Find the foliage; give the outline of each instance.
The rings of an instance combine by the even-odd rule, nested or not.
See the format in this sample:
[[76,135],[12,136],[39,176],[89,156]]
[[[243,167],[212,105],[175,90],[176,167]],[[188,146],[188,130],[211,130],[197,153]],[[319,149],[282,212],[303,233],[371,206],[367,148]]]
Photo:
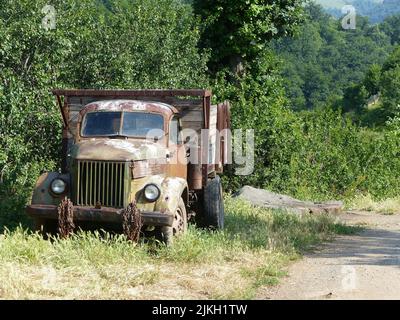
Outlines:
[[53,238],[52,241],[45,241],[40,235],[30,233],[19,228],[13,232],[8,231],[0,236],[0,286],[3,298],[25,299],[30,298],[97,299],[149,299],[156,297],[162,299],[194,299],[198,298],[243,299],[253,298],[259,287],[268,284],[277,282],[289,262],[297,258],[300,252],[337,234],[346,234],[354,232],[354,228],[335,223],[333,218],[326,216],[309,216],[301,217],[284,212],[255,208],[251,204],[226,197],[226,227],[224,231],[208,232],[190,226],[189,231],[186,235],[178,239],[172,247],[167,247],[151,241],[135,245],[126,240],[125,236],[97,232],[93,234],[80,232],[68,239]]
[[224,178],[225,184],[229,189],[234,190],[246,184],[296,196],[300,198],[319,200],[334,198],[349,198],[360,193],[370,193],[374,196],[380,198],[397,195],[400,191],[400,163],[398,155],[400,144],[397,133],[391,129],[380,133],[363,129],[352,123],[351,119],[328,107],[318,108],[312,111],[294,112],[288,108],[277,66],[277,62],[272,53],[259,59],[237,85],[228,85],[221,79],[214,86],[219,99],[229,98],[233,106],[233,128],[255,128],[255,164],[254,173],[249,176],[236,176],[232,168]]
[[42,29],[42,20],[46,15],[41,11],[48,1],[42,0],[33,1],[23,0],[19,1],[5,0],[0,3],[0,91],[0,225],[13,225],[24,220],[23,208],[29,197],[34,183],[42,170],[53,170],[58,168],[60,143],[60,116],[50,90],[56,87],[99,88],[137,88],[202,87],[207,85],[206,72],[207,54],[198,51],[197,46],[200,37],[198,22],[193,17],[191,7],[174,0],[140,0],[123,4],[118,1],[109,1],[109,10],[98,10],[98,2],[94,0],[74,1],[52,0],[56,12],[56,28],[48,30]]
[[364,85],[367,92],[368,92],[369,96],[378,94],[380,89],[380,81],[382,69],[381,65],[373,64],[367,72],[364,79],[363,84]]
[[[346,89],[343,100],[344,111],[354,110],[360,113],[365,113],[368,115],[360,118],[364,124],[384,126],[389,117],[393,116],[397,110],[397,108],[400,104],[400,47],[397,46],[382,66],[374,65],[369,69],[361,83],[353,85]],[[379,105],[372,110],[368,110],[368,101],[371,96],[378,98]],[[370,114],[374,114],[374,118],[368,117]]]
[[[400,190],[399,175],[400,165],[396,157],[399,143],[392,131],[378,133],[360,128],[338,110],[334,110],[328,105],[333,101],[340,101],[345,89],[358,79],[364,80],[367,70],[372,76],[365,84],[355,85],[345,93],[350,102],[345,107],[353,110],[355,105],[361,105],[370,95],[369,90],[376,90],[381,81],[380,68],[372,61],[379,61],[382,65],[389,51],[390,42],[388,37],[362,19],[358,22],[361,30],[348,34],[340,30],[338,24],[321,11],[320,7],[312,5],[306,8],[311,18],[300,30],[301,40],[282,39],[274,42],[273,50],[265,50],[244,64],[245,72],[236,76],[223,71],[219,72],[213,85],[217,100],[229,99],[233,104],[232,116],[234,128],[255,129],[255,172],[249,176],[235,176],[235,167],[229,169],[224,178],[226,186],[233,191],[245,184],[251,185],[310,199],[348,198],[360,193],[368,192],[377,197],[396,195]],[[287,100],[285,90],[296,88],[296,80],[302,85],[296,92],[306,93],[295,99],[298,103],[302,101],[314,107],[312,111],[293,112],[290,107],[294,100],[291,94]],[[279,57],[284,63],[279,62],[273,51],[282,52]],[[279,74],[282,67],[291,74]],[[370,55],[363,56],[366,44]]]
[[318,0],[315,2],[319,3],[325,7],[327,12],[338,18],[343,16],[341,9],[343,6],[348,4],[353,5],[356,9],[357,14],[370,18],[368,19],[373,23],[378,23],[383,21],[387,17],[400,12],[400,1],[398,0],[353,0]]
[[396,14],[398,15],[391,16],[385,19],[381,25],[380,28],[381,26],[382,31],[386,34],[390,36],[392,45],[400,45],[400,14]]
[[377,201],[369,194],[360,194],[346,202],[346,207],[350,210],[356,210],[369,211],[386,215],[400,214],[400,197],[390,198],[379,201]]
[[283,118],[283,111],[279,116],[280,122],[274,123],[275,135],[270,136],[269,144],[264,152],[269,155],[264,161],[268,159],[271,163],[254,174],[259,178],[256,184],[268,189],[297,196],[304,199],[325,200],[333,197],[340,198],[349,198],[361,193],[371,193],[374,197],[383,198],[397,195],[400,191],[399,176],[400,164],[398,159],[399,142],[398,137],[392,132],[387,132],[380,134],[363,130],[351,124],[350,120],[344,120],[340,114],[335,111],[324,109],[304,113],[301,117],[293,119],[293,114]]
[[303,17],[302,12],[302,6],[303,0],[294,0],[290,1],[282,0],[239,0],[235,1],[223,0],[193,0],[194,11],[201,16],[203,20],[204,28],[202,42],[203,47],[212,49],[211,63],[213,71],[217,71],[223,67],[235,67],[240,60],[251,61],[264,50],[266,43],[272,39],[293,34],[297,27],[301,22]]
[[[194,10],[202,16],[196,17],[189,1],[169,0],[106,1],[90,0],[53,0],[57,15],[56,29],[45,30],[41,27],[45,0],[29,1],[4,0],[0,4],[0,159],[0,225],[14,226],[25,219],[23,209],[29,198],[34,183],[42,170],[55,170],[59,167],[60,137],[60,117],[54,100],[49,91],[55,87],[98,88],[183,88],[212,86],[217,100],[230,99],[233,106],[233,127],[255,130],[255,170],[253,175],[242,177],[235,176],[231,167],[223,179],[232,191],[247,183],[304,198],[323,199],[337,197],[350,197],[358,193],[370,193],[376,197],[396,196],[399,192],[400,176],[398,127],[395,116],[386,129],[377,132],[361,128],[338,110],[361,112],[367,98],[380,93],[382,109],[391,112],[382,116],[383,121],[396,112],[400,97],[399,49],[390,54],[396,41],[396,20],[387,20],[382,26],[372,26],[361,17],[356,32],[346,32],[317,6],[307,6],[308,21],[299,29],[297,39],[275,39],[284,35],[294,33],[303,16],[298,0],[290,4],[285,1],[250,1],[251,6],[246,6],[246,1],[235,2],[217,1],[194,2]],[[230,72],[231,57],[240,57],[244,72]],[[207,74],[207,64],[211,55],[212,72]],[[295,113],[293,110],[313,109]]]
[[[282,68],[285,85],[293,109],[297,110],[310,109],[338,102],[342,99],[347,89],[352,90],[356,95],[363,96],[358,92],[354,92],[354,86],[360,83],[364,78],[366,73],[374,65],[382,65],[392,50],[390,35],[377,26],[371,25],[364,17],[358,17],[356,30],[343,30],[339,21],[330,18],[328,14],[324,13],[321,7],[312,4],[306,7],[308,19],[300,28],[297,37],[280,39],[272,43],[272,48],[284,62]],[[346,109],[357,109],[357,107],[352,108],[350,104]],[[348,97],[352,92],[347,92]]]

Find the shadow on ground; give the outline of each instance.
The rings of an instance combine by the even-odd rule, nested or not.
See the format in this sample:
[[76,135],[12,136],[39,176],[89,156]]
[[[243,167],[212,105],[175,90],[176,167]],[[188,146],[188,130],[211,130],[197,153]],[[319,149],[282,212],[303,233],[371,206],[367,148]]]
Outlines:
[[317,251],[313,253],[313,258],[331,258],[333,265],[336,258],[349,258],[349,265],[357,265],[396,266],[400,268],[400,231],[393,230],[373,229],[367,228],[359,234],[351,237],[340,237],[333,243],[328,245],[320,252]]

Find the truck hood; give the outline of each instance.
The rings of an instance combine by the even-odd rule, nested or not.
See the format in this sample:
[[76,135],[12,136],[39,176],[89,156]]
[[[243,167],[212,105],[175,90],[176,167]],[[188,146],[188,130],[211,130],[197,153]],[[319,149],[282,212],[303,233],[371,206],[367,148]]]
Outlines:
[[131,141],[115,139],[97,139],[95,140],[91,140],[83,141],[74,145],[71,150],[71,157],[78,160],[121,161],[131,161],[155,159],[162,159],[166,157],[166,149],[162,145],[143,141]]

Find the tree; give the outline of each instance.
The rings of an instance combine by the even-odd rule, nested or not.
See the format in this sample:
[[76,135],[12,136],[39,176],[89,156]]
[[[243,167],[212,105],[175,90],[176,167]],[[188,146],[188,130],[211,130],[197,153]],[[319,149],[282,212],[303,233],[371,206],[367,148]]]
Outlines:
[[400,46],[397,46],[383,65],[382,70],[382,72],[385,72],[391,70],[389,69],[394,69],[400,66]]
[[382,24],[381,25],[381,30],[387,34],[391,39],[391,43],[394,45],[400,45],[400,14],[386,18]]
[[225,0],[194,0],[193,3],[195,12],[201,16],[205,25],[202,38],[202,46],[212,49],[210,65],[213,72],[217,71],[224,67],[228,67],[237,74],[240,71],[242,62],[253,61],[262,50],[264,50],[266,43],[275,38],[291,35],[302,21],[303,15],[302,0],[239,0],[235,1]]
[[103,5],[99,11],[99,0],[51,0],[55,10],[55,29],[42,28],[42,21],[46,14],[42,12],[48,0],[1,0],[0,5],[0,109],[0,228],[5,223],[9,226],[24,220],[23,208],[28,200],[34,183],[42,170],[57,170],[61,140],[61,121],[58,108],[49,90],[57,87],[66,88],[171,88],[206,87],[208,83],[206,75],[207,55],[198,50],[199,26],[190,7],[175,0],[145,0],[129,1],[107,0],[107,10]]
[[367,89],[363,85],[357,84],[352,84],[354,85],[348,87],[345,91],[343,98],[343,109],[346,111],[354,111],[358,113],[362,112],[367,100],[369,96],[368,95]]
[[[351,88],[352,84],[359,84],[363,81],[368,70],[374,72],[373,76],[379,75],[380,71],[374,69],[373,65],[379,66],[383,64],[389,55],[392,49],[389,36],[382,32],[379,27],[368,23],[368,18],[358,17],[356,30],[343,30],[339,21],[331,17],[323,11],[322,7],[314,4],[310,4],[305,7],[306,21],[299,29],[298,35],[291,37],[286,37],[272,41],[271,46],[283,61],[282,68],[282,73],[285,79],[285,86],[291,100],[292,107],[297,110],[302,109],[310,109],[333,102],[334,106],[339,104],[346,91],[346,109],[354,106],[360,110],[354,102],[349,103],[350,93],[361,94],[354,99],[358,101],[365,94]],[[376,91],[377,79],[372,76],[365,85],[367,90]]]
[[381,66],[377,64],[373,64],[367,72],[363,82],[365,87],[368,92],[370,96],[378,94],[380,89],[380,80],[381,76],[382,68]]
[[383,66],[382,71],[380,84],[383,106],[386,112],[392,115],[397,111],[400,104],[400,45],[394,51],[386,62]]
[[[363,16],[368,17],[372,24],[379,23],[389,16],[400,13],[400,0],[379,0],[381,1],[373,0],[347,0],[345,1],[340,1],[342,4],[342,2],[353,5],[357,10],[358,14]],[[335,2],[339,4],[339,1],[335,1],[319,0],[318,2],[322,4],[326,7],[327,12],[338,18],[344,17],[340,9],[341,8],[330,8],[333,6],[331,2]]]

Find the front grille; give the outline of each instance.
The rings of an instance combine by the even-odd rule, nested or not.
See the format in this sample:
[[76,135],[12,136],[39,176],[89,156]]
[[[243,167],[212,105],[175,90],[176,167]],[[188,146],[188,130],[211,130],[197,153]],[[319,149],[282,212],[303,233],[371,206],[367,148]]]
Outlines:
[[126,174],[129,174],[129,168],[127,162],[115,162],[93,161],[77,161],[77,177],[76,181],[77,185],[76,192],[76,201],[77,205],[86,206],[94,206],[99,205],[107,207],[122,208],[125,206],[124,200],[127,186],[124,178]]

